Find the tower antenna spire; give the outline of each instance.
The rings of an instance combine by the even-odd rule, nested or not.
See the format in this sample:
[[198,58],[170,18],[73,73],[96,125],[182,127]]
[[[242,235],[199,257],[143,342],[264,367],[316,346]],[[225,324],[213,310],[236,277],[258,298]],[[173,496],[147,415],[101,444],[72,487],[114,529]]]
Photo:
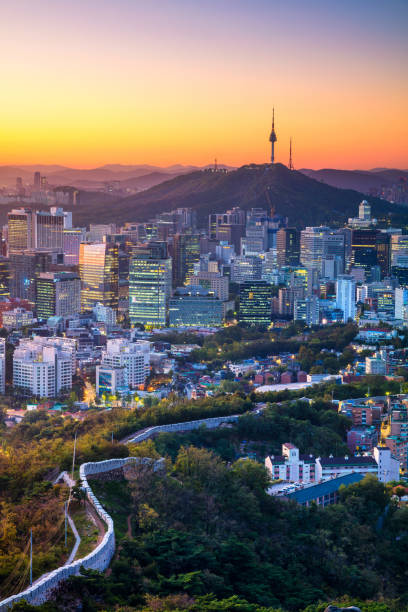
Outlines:
[[289,170],[294,170],[292,155],[292,136],[290,139],[289,162],[288,166]]
[[274,164],[275,160],[275,153],[274,149],[275,147],[275,143],[277,140],[276,131],[275,133],[274,116],[274,108],[273,106],[272,119],[272,127],[269,139],[269,141],[271,144],[271,163]]

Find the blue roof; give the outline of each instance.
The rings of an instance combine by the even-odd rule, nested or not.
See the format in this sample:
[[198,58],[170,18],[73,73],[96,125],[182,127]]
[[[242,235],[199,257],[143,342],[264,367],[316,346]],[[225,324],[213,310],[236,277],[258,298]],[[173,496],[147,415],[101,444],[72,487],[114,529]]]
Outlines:
[[360,481],[364,478],[365,474],[355,472],[331,479],[319,484],[310,486],[286,495],[287,498],[301,504],[308,502],[337,491],[342,484],[346,486]]

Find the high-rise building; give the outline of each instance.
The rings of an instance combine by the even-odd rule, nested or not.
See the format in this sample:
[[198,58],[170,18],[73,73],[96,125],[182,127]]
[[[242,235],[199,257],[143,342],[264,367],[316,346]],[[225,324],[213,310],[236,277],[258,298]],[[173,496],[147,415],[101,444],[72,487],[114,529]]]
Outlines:
[[337,278],[336,285],[336,305],[343,313],[343,321],[354,320],[356,312],[356,286],[355,279],[350,275],[341,275]]
[[92,243],[88,244],[82,243],[80,246],[79,267],[81,282],[81,307],[82,311],[90,310],[99,302],[116,310],[118,307],[118,248],[115,243]]
[[399,233],[400,234],[391,234],[391,266],[408,265],[408,235]]
[[79,265],[79,258],[80,244],[85,241],[86,232],[85,228],[69,228],[71,229],[64,228],[63,235],[63,244],[64,264],[72,266],[76,266]]
[[268,216],[266,210],[258,209],[251,209],[247,216],[245,231],[245,238],[241,238],[241,251],[242,255],[256,255],[265,252],[268,248]]
[[112,223],[110,224],[90,224],[90,229],[88,233],[87,238],[88,242],[93,242],[98,243],[104,241],[104,237],[116,233],[117,229],[116,224]]
[[377,237],[378,231],[375,229],[357,229],[352,231],[351,258],[351,266],[355,268],[362,268],[367,279],[371,279],[371,271],[373,267],[377,266],[378,261],[377,256]]
[[408,287],[397,287],[395,290],[395,309],[394,313],[395,319],[401,320],[408,323]]
[[279,267],[286,266],[295,266],[299,265],[300,257],[300,232],[295,228],[283,228],[278,230],[276,236],[277,264]]
[[81,312],[81,284],[79,276],[72,272],[45,272],[39,274],[36,279],[36,313],[38,319],[47,319],[53,315],[64,317]]
[[233,259],[231,266],[231,281],[237,283],[242,283],[246,281],[261,280],[262,276],[262,261],[260,257],[256,256],[238,256]]
[[9,253],[25,249],[29,249],[35,247],[35,219],[33,210],[29,208],[12,209],[8,214],[8,249]]
[[303,287],[290,286],[292,287],[284,287],[279,289],[278,298],[278,311],[280,315],[287,316],[294,316],[294,307],[296,300],[305,300],[305,291]]
[[35,171],[37,172],[34,172],[34,188],[36,189],[40,189],[41,187],[41,174],[39,171]]
[[303,266],[309,269],[316,269],[320,274],[324,252],[324,244],[326,235],[330,232],[330,228],[323,226],[318,227],[307,227],[301,231],[300,246],[300,260]]
[[171,293],[172,273],[172,261],[167,254],[166,243],[153,243],[142,246],[136,247],[130,260],[129,273],[129,315],[131,324],[140,324],[150,327],[161,327],[166,326],[168,302]]
[[10,294],[12,298],[19,298],[28,300],[31,304],[35,305],[36,296],[35,285],[35,280],[40,273],[48,271],[52,262],[52,256],[50,252],[31,250],[22,250],[11,252],[9,257],[10,263]]
[[35,211],[35,247],[41,249],[54,249],[63,252],[64,242],[64,229],[70,229],[72,226],[72,213],[64,211],[61,207],[52,207],[47,211]]
[[0,298],[10,298],[10,262],[9,258],[3,257],[5,256],[0,256]]
[[222,325],[223,319],[223,305],[222,301],[218,299],[212,291],[200,286],[190,285],[185,287],[181,287],[176,290],[173,296],[169,301],[169,326],[174,327],[186,326],[189,327],[213,327]]
[[271,306],[272,292],[271,287],[266,281],[246,281],[240,285],[239,300],[239,321],[247,323],[251,325],[269,325],[271,321]]
[[194,264],[198,262],[200,257],[200,234],[175,234],[173,241],[173,286],[178,287],[188,283],[194,272]]
[[386,277],[389,276],[391,268],[391,234],[381,231],[377,233],[376,242],[377,264],[380,268],[382,277]]
[[371,205],[365,200],[363,200],[359,205],[359,219],[363,221],[371,221]]
[[315,325],[319,325],[319,300],[317,296],[312,296],[302,299],[296,299],[294,303],[294,320],[299,320],[305,322],[307,326]]
[[13,355],[13,386],[24,390],[32,395],[40,397],[55,397],[60,391],[72,388],[72,355],[62,347],[40,342],[35,339],[20,342]]
[[245,224],[246,216],[246,212],[242,209],[238,207],[235,207],[223,213],[214,213],[209,215],[209,235],[210,239],[218,239],[217,234],[217,227],[222,225],[235,226],[242,226],[242,235]]
[[116,338],[107,341],[106,349],[102,351],[101,365],[105,367],[118,368],[125,368],[125,382],[131,388],[144,383],[150,371],[150,343],[146,341],[141,341],[134,343],[122,338]]

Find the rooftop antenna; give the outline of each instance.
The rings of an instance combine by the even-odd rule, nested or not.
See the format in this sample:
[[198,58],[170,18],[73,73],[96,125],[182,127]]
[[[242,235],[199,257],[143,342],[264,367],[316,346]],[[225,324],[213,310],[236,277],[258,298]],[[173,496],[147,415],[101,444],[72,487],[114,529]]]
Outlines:
[[290,145],[289,158],[289,162],[288,166],[289,170],[293,171],[294,169],[292,155],[292,136],[290,139]]

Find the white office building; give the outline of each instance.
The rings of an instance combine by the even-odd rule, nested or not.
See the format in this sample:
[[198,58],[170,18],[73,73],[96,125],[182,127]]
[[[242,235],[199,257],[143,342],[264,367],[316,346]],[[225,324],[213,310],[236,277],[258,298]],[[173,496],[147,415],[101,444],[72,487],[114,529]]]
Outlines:
[[396,319],[404,321],[408,321],[408,288],[404,287],[397,287],[395,290],[395,308],[394,315]]
[[76,368],[76,360],[77,340],[73,338],[55,336],[51,337],[36,336],[32,339],[20,339],[19,348],[30,347],[32,342],[43,347],[49,346],[54,347],[70,355],[72,367],[72,374],[75,374]]
[[26,341],[20,346],[16,348],[13,358],[13,385],[23,389],[35,396],[44,397],[54,397],[58,395],[60,391],[72,388],[72,359],[71,354],[58,346],[44,345],[33,340],[31,341]]
[[400,481],[400,464],[398,459],[391,454],[391,450],[387,447],[380,446],[373,448],[373,455],[378,467],[378,472],[377,476],[379,481],[381,482]]
[[105,367],[116,368],[125,368],[126,383],[130,388],[144,383],[150,371],[150,343],[146,341],[140,341],[133,343],[123,338],[111,339],[107,341],[106,349],[102,353],[102,358],[101,365]]
[[350,275],[340,275],[336,282],[336,307],[343,311],[343,321],[346,322],[350,319],[354,321],[356,312],[356,283],[354,278]]

